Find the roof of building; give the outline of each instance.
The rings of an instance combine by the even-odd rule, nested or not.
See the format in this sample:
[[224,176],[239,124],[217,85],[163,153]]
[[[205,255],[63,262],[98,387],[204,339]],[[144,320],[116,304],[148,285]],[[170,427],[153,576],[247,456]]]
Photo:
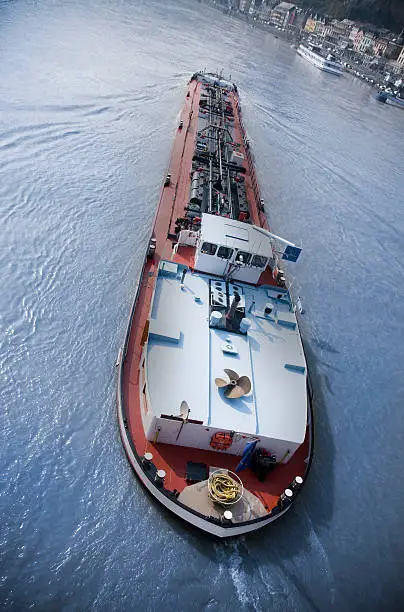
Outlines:
[[270,240],[259,231],[255,226],[235,220],[209,214],[203,214],[201,226],[201,240],[204,241],[268,257],[273,256]]
[[296,6],[296,5],[291,3],[285,2],[281,2],[281,3],[275,6],[274,9],[275,10],[283,10],[287,11],[297,7]]
[[[263,286],[259,287],[238,283],[243,289],[246,305],[246,314],[252,325],[247,335],[235,334],[227,331],[209,327],[209,275],[188,272],[182,280],[183,266],[169,262],[161,262],[150,319],[146,367],[151,410],[155,416],[179,414],[181,403],[186,401],[190,409],[190,418],[202,422],[206,426],[300,444],[304,440],[307,415],[306,364],[294,313],[289,306],[287,292],[276,287]],[[215,377],[225,377],[225,367],[249,377],[252,383],[252,393],[238,399],[228,400],[215,385]],[[270,319],[263,314],[267,303],[272,304],[277,315]],[[228,352],[225,347],[230,344],[234,352]],[[255,307],[250,311],[254,299]]]

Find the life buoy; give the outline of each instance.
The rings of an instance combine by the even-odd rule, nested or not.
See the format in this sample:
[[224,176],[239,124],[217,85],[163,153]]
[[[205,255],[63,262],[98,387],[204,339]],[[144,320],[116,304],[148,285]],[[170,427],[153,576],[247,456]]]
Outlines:
[[213,449],[218,450],[227,450],[231,446],[233,442],[233,438],[229,433],[221,432],[216,432],[212,437],[210,441],[210,445]]

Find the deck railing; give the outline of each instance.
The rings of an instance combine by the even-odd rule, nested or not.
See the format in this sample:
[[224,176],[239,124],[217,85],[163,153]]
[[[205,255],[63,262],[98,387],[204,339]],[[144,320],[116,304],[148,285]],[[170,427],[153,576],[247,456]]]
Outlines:
[[253,189],[255,201],[260,218],[260,220],[263,225],[268,227],[268,223],[263,208],[263,204],[260,190],[255,168],[255,161],[253,153],[251,149],[242,117],[239,100],[237,97],[236,103],[240,128],[242,134],[245,153],[248,165],[248,169],[252,187]]

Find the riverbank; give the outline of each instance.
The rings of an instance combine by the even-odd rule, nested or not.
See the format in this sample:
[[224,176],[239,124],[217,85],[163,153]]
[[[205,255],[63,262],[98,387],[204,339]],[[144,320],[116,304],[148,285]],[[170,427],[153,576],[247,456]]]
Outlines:
[[[297,28],[291,27],[282,29],[261,21],[249,15],[236,10],[229,10],[218,4],[213,0],[202,0],[202,4],[207,4],[233,19],[236,19],[249,25],[253,29],[257,29],[267,32],[276,38],[298,47],[299,44],[310,41],[311,34]],[[385,82],[385,76],[383,72],[370,70],[368,66],[350,58],[345,59],[344,52],[339,57],[343,64],[346,72],[365,83],[376,90],[384,89],[390,85]]]
[[229,10],[218,4],[213,0],[200,0],[202,4],[206,4],[218,10],[223,14],[247,24],[253,29],[259,29],[271,33],[276,38],[282,39],[289,42],[299,39],[299,30],[292,28],[280,29],[275,26],[259,20],[247,14],[234,9]]

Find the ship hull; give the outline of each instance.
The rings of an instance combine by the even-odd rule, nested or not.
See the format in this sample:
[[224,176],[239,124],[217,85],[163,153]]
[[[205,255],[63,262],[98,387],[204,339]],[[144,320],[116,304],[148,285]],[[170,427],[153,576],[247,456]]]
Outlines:
[[[156,249],[152,258],[145,256],[144,264],[137,284],[136,293],[129,319],[125,340],[118,357],[117,415],[120,433],[125,451],[130,464],[142,483],[153,497],[166,508],[183,520],[207,533],[219,538],[236,536],[255,531],[273,522],[285,514],[294,503],[275,508],[280,494],[296,474],[301,474],[305,482],[311,465],[313,446],[313,423],[310,391],[308,394],[308,412],[305,440],[295,455],[286,465],[276,469],[269,485],[262,485],[250,474],[242,475],[253,493],[261,498],[268,509],[267,515],[237,523],[226,523],[200,513],[180,502],[177,493],[186,483],[183,467],[186,461],[205,461],[210,464],[234,471],[240,458],[223,453],[163,444],[146,438],[142,420],[141,408],[143,379],[141,375],[146,328],[155,289],[159,261],[172,258],[173,248],[175,216],[183,214],[190,185],[189,169],[194,155],[200,90],[200,83],[191,81],[181,117],[181,129],[177,130],[169,166],[171,183],[163,185],[151,235],[155,239]],[[238,106],[238,96],[234,96],[234,107],[236,115],[235,134],[247,161],[246,191],[253,223],[268,229],[266,217],[257,205],[261,201],[252,160]],[[176,258],[192,268],[192,257],[185,248]],[[156,483],[156,469],[163,469],[166,474],[166,484]],[[154,455],[152,469],[144,457],[146,453]]]

